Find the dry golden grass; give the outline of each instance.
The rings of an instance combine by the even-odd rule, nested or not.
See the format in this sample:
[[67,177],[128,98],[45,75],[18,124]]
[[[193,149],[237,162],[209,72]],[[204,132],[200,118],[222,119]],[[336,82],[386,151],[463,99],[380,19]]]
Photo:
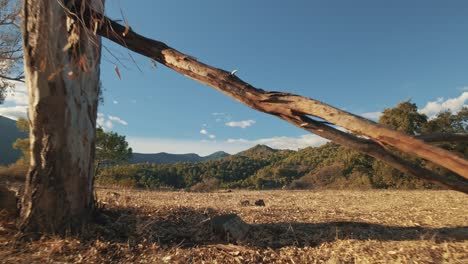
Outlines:
[[[98,194],[102,210],[96,224],[91,225],[82,237],[47,237],[35,242],[21,242],[17,239],[12,223],[4,221],[0,227],[0,261],[4,263],[468,263],[468,196],[452,191],[244,191],[204,193],[138,191],[134,190],[99,189]],[[204,220],[216,215],[235,212],[252,227],[244,241],[235,244],[212,233]],[[257,199],[264,199],[266,207],[241,206],[240,201],[249,200],[251,205]]]

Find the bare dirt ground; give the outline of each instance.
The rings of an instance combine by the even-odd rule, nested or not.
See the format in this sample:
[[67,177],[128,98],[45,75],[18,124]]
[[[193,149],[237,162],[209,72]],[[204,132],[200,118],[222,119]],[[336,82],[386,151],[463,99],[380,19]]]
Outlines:
[[[468,263],[468,196],[452,191],[241,191],[208,193],[160,192],[108,189],[97,189],[102,213],[96,219],[97,223],[90,225],[81,237],[70,236],[65,238],[50,236],[35,242],[23,242],[15,231],[13,221],[2,221],[0,227],[0,263],[7,263]],[[241,241],[236,242],[212,232],[207,220],[215,216],[234,212],[250,225],[250,233]],[[264,199],[265,206],[252,206],[257,199]],[[251,205],[243,206],[239,202],[248,200]]]

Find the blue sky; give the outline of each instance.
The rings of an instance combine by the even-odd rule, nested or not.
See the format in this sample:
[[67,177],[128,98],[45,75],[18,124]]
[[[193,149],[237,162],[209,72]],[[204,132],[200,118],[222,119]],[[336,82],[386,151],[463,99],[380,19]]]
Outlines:
[[[286,91],[317,99],[351,112],[375,118],[384,108],[394,106],[401,101],[410,99],[430,115],[445,108],[457,111],[468,99],[468,1],[359,1],[293,1],[259,0],[217,1],[213,0],[195,1],[114,0],[107,1],[106,14],[113,19],[122,19],[122,12],[135,32],[161,41],[208,64],[227,70],[238,69],[237,76],[257,87],[269,90]],[[320,139],[273,117],[257,112],[210,88],[187,78],[160,65],[153,69],[149,59],[130,52],[105,40],[101,71],[105,102],[99,109],[99,122],[108,129],[126,135],[135,152],[210,153],[219,149],[233,153],[259,143],[281,148],[297,148],[324,143]],[[0,109],[0,115],[7,108],[18,107],[18,101],[11,98]],[[113,65],[118,66],[122,79],[117,78]],[[113,56],[121,58],[119,63]]]

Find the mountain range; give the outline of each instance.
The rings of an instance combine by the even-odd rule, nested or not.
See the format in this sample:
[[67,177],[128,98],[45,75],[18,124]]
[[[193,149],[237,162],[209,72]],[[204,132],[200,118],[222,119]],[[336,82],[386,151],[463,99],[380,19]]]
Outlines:
[[190,162],[190,163],[206,161],[222,159],[231,155],[223,151],[219,151],[207,156],[200,156],[194,153],[182,154],[172,154],[163,152],[151,154],[133,153],[132,158],[128,161],[133,164],[140,163],[165,164],[172,164],[180,162]]
[[[21,151],[13,148],[12,145],[16,139],[27,137],[27,133],[20,131],[16,126],[16,121],[2,116],[0,116],[0,165],[6,165],[16,162],[21,156]],[[172,154],[163,152],[151,154],[135,153],[129,161],[131,163],[142,163],[165,164],[172,164],[180,162],[200,162],[221,159],[231,155],[223,151],[219,151],[207,156],[200,156],[194,153],[184,154]]]
[[23,138],[27,137],[27,133],[19,130],[16,126],[16,121],[2,116],[0,116],[0,165],[7,165],[13,163],[21,157],[21,151],[12,147],[12,144],[19,138]]

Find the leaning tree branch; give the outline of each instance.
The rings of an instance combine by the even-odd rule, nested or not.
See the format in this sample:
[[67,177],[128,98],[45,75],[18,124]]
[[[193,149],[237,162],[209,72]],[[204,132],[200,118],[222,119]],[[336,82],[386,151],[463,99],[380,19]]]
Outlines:
[[394,154],[375,142],[371,140],[357,137],[353,135],[339,130],[322,123],[300,115],[295,116],[278,116],[281,118],[296,126],[346,147],[366,154],[382,161],[399,170],[404,173],[428,180],[430,182],[442,184],[452,189],[468,194],[468,180],[459,176],[454,175],[449,177],[442,176],[430,170],[410,162]]
[[[421,168],[414,170],[415,166],[391,154],[379,145],[388,145],[407,153],[411,154],[430,160],[459,174],[468,179],[468,162],[452,153],[430,145],[399,132],[384,127],[371,121],[335,108],[319,101],[288,93],[268,92],[254,87],[229,72],[198,62],[195,58],[178,51],[161,42],[144,37],[98,13],[92,13],[88,10],[85,15],[88,26],[92,28],[95,21],[100,23],[98,27],[93,29],[100,35],[135,52],[151,58],[168,67],[188,77],[212,87],[221,92],[254,109],[277,116],[293,124],[316,134],[375,157],[382,159],[398,169],[416,176],[442,183],[452,188],[456,188],[466,193],[467,189],[466,180],[462,178],[450,183],[449,179],[433,173],[428,173]],[[316,122],[307,117],[308,115],[318,117],[345,128],[358,135],[363,135],[373,140],[364,141],[357,137]]]
[[463,141],[468,142],[468,134],[464,133],[433,133],[431,134],[419,135],[415,137],[417,138],[424,141],[425,142],[435,142],[433,143],[442,142],[461,142]]

